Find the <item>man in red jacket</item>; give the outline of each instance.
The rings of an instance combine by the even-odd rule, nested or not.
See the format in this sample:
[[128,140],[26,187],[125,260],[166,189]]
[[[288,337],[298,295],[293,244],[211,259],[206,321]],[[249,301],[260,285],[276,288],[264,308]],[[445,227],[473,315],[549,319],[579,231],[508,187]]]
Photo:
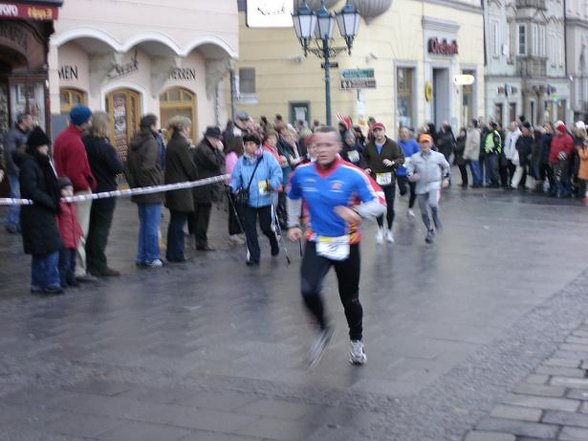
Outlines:
[[[70,125],[58,135],[55,141],[53,154],[56,171],[59,176],[67,176],[72,182],[75,195],[91,194],[92,190],[96,188],[96,181],[91,171],[86,152],[82,139],[82,135],[91,125],[92,112],[87,106],[79,104],[73,107],[69,115]],[[85,239],[88,233],[91,207],[91,200],[77,202],[77,216],[83,232],[76,254],[76,280],[81,281],[95,281],[96,278],[87,273],[85,247]]]
[[567,131],[566,125],[561,121],[557,121],[555,125],[556,132],[551,142],[551,147],[549,157],[549,163],[553,168],[556,181],[556,195],[559,199],[571,196],[570,181],[570,166],[574,149],[574,141],[572,137]]

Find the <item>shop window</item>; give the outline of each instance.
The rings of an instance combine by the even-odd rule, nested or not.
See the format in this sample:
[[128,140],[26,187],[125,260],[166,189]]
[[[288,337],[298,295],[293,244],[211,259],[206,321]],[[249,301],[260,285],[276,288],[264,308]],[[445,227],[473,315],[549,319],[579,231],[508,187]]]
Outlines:
[[494,120],[496,123],[503,124],[503,104],[501,103],[495,103],[494,114]]
[[176,87],[164,91],[160,96],[160,110],[161,126],[165,128],[169,120],[173,117],[179,115],[187,117],[192,121],[192,125],[191,130],[190,137],[195,144],[197,141],[198,132],[196,123],[195,112],[196,95],[192,92],[186,89],[180,87]]
[[239,68],[239,89],[241,94],[251,95],[256,93],[256,87],[255,68]]
[[[470,120],[474,117],[475,101],[474,84],[462,86],[462,124],[467,125]],[[467,75],[471,75],[475,78],[476,76],[476,72],[472,70],[463,70],[461,74]]]
[[111,141],[121,158],[126,161],[129,142],[138,130],[141,113],[141,104],[140,95],[135,91],[128,89],[119,89],[108,94],[106,98],[106,105],[107,111],[111,116]]
[[399,125],[406,127],[414,128],[414,88],[415,68],[397,68],[397,76],[396,80],[397,86],[397,105],[396,105]]
[[510,103],[509,106],[509,122],[516,121],[517,117],[517,113],[516,111],[517,107],[516,103]]
[[521,56],[525,56],[527,54],[526,45],[527,38],[526,33],[526,25],[518,25],[517,29],[518,31],[517,55]]
[[46,130],[45,102],[45,91],[44,82],[38,82],[14,83],[10,84],[10,94],[11,114],[14,119],[19,112],[26,112],[32,115],[34,125],[38,125],[44,130]]
[[65,88],[60,88],[60,114],[68,114],[73,107],[78,104],[87,104],[86,94],[82,91],[77,89]]

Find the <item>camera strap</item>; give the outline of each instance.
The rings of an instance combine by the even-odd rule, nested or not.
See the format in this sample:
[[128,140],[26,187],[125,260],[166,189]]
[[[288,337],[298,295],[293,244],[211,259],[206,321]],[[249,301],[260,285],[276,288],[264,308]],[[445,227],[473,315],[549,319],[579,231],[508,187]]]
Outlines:
[[253,179],[256,171],[259,165],[263,158],[263,154],[262,152],[262,156],[258,159],[256,164],[253,170],[253,172],[250,179],[246,189],[246,192],[249,193],[250,188],[252,184]]

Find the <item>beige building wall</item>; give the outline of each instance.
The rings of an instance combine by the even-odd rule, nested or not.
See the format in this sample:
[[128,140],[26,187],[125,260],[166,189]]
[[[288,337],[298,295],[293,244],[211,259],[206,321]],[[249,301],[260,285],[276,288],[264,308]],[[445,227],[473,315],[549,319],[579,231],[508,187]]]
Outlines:
[[[399,122],[396,106],[396,67],[413,67],[415,75],[412,88],[414,104],[413,126],[421,126],[433,116],[432,104],[425,102],[425,82],[432,79],[432,67],[446,67],[449,71],[447,87],[449,93],[447,99],[452,110],[454,127],[461,124],[461,88],[453,85],[453,75],[461,73],[463,69],[476,71],[476,82],[473,88],[475,94],[473,116],[481,115],[484,101],[483,17],[480,10],[465,5],[461,8],[404,0],[395,0],[387,12],[366,24],[363,19],[350,56],[345,52],[339,54],[334,60],[340,67],[331,70],[331,96],[333,123],[337,112],[350,116],[356,121],[362,117],[373,116],[382,121],[389,127],[397,127]],[[263,115],[273,118],[274,114],[279,113],[289,120],[289,102],[310,102],[310,120],[325,121],[325,97],[324,72],[321,68],[322,60],[311,54],[304,58],[302,49],[292,28],[273,29],[247,28],[245,13],[239,15],[240,33],[240,57],[237,63],[237,73],[239,68],[255,68],[256,92],[254,96],[243,94],[237,102],[237,109],[246,111],[255,117]],[[455,34],[460,54],[452,56],[427,56],[423,17],[457,29]],[[340,70],[354,68],[371,68],[375,69],[376,89],[352,90],[340,90]],[[335,46],[345,46],[335,26]],[[345,2],[339,2],[333,10],[339,10]]]

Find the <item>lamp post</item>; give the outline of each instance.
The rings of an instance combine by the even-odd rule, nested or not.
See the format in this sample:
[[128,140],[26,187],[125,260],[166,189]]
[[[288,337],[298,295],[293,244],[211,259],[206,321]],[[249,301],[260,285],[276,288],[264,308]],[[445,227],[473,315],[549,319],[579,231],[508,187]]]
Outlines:
[[[360,16],[357,10],[349,0],[341,11],[333,15],[327,9],[323,0],[318,11],[312,11],[305,0],[292,15],[295,33],[304,51],[305,58],[309,52],[324,60],[323,64],[325,85],[326,115],[326,125],[331,125],[330,66],[330,60],[341,52],[346,50],[350,55],[354,39],[358,33]],[[341,35],[345,41],[347,47],[335,47],[331,45],[334,25],[336,20]],[[315,47],[310,46],[314,40]]]

